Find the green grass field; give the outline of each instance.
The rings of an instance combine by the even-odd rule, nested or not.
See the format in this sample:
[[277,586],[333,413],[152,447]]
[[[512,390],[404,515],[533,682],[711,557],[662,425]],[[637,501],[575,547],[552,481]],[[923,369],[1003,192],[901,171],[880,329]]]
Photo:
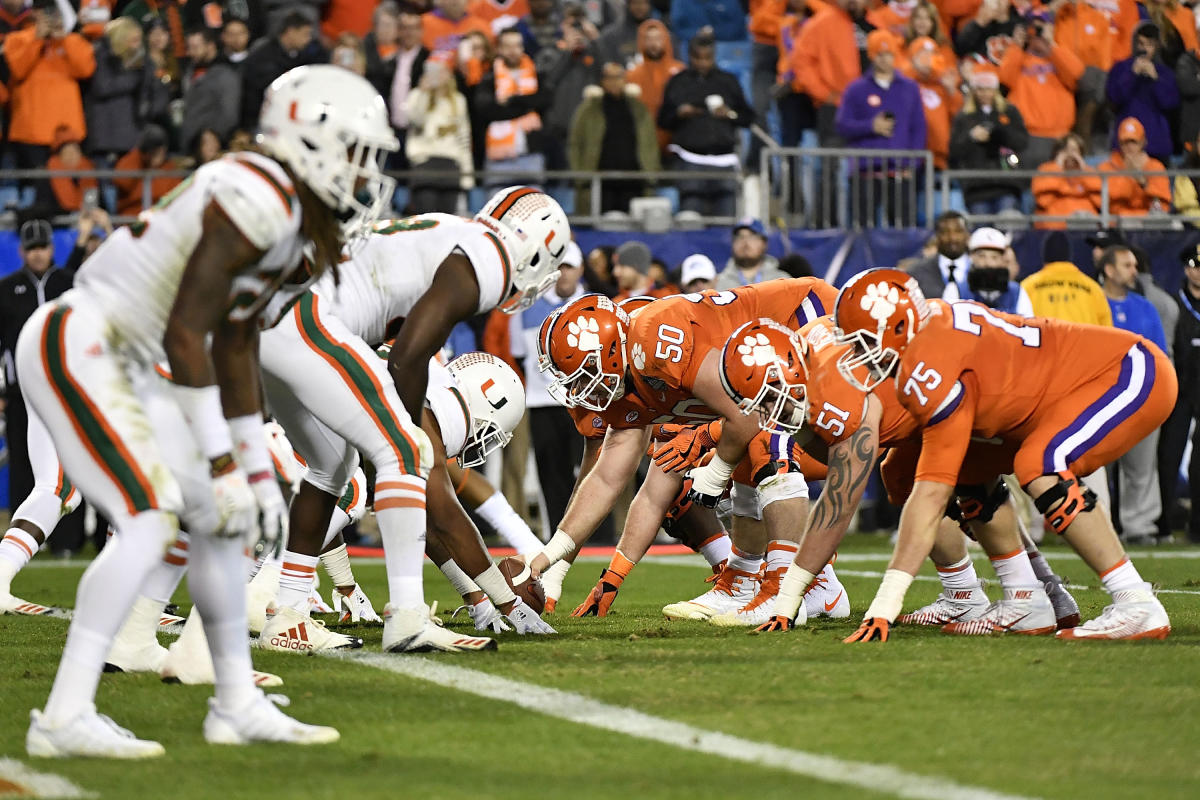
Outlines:
[[[1073,643],[1020,637],[960,639],[923,629],[898,629],[888,644],[844,645],[875,590],[889,550],[881,539],[854,536],[838,565],[853,605],[851,620],[813,622],[794,633],[764,637],[661,618],[661,605],[701,593],[706,569],[674,558],[637,567],[607,620],[550,617],[561,635],[546,640],[503,635],[496,654],[388,657],[412,665],[418,658],[568,692],[744,740],[833,757],[850,770],[853,762],[887,765],[909,774],[1006,795],[1064,798],[1196,798],[1200,791],[1200,551],[1169,548],[1134,555],[1143,575],[1171,593],[1161,595],[1175,628],[1166,643]],[[205,745],[199,732],[209,688],[164,685],[152,676],[105,675],[99,693],[99,708],[142,736],[163,741],[168,756],[146,764],[27,760],[23,746],[28,710],[45,702],[67,626],[61,619],[0,617],[5,654],[0,660],[0,757],[19,759],[34,770],[60,775],[102,797],[493,798],[794,797],[810,792],[843,799],[930,795],[883,781],[874,789],[816,778],[580,724],[362,663],[255,651],[256,666],[284,675],[292,713],[303,720],[335,725],[343,732],[340,744],[317,751],[277,747],[217,748]],[[36,602],[71,606],[81,566],[38,561],[18,577],[13,591]],[[1049,548],[1050,561],[1068,580],[1094,587],[1075,591],[1086,619],[1100,612],[1107,598],[1082,563],[1062,549]],[[568,612],[593,583],[601,564],[580,562],[568,577],[564,602]],[[355,570],[371,598],[383,604],[383,568],[378,563],[359,563]],[[452,609],[450,586],[430,569],[427,594]],[[936,581],[917,581],[905,608],[923,604],[937,595]],[[367,652],[378,653],[381,629],[361,626]],[[980,575],[992,574],[981,556]]]

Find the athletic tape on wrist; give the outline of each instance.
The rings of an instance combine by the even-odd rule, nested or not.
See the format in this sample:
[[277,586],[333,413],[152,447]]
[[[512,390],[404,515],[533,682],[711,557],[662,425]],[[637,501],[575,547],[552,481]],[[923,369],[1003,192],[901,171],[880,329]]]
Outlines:
[[805,592],[816,576],[793,562],[786,571],[781,581],[779,592],[776,599],[775,614],[792,619],[796,618]]
[[864,618],[885,618],[892,623],[901,611],[905,594],[914,580],[914,576],[900,570],[887,569],[877,592]]
[[195,439],[205,458],[212,460],[222,455],[232,453],[233,447],[230,430],[222,409],[218,386],[192,387],[173,384],[178,405],[182,411]]
[[558,529],[552,538],[542,549],[541,554],[547,558],[550,566],[574,552],[577,546],[574,540],[565,532]]

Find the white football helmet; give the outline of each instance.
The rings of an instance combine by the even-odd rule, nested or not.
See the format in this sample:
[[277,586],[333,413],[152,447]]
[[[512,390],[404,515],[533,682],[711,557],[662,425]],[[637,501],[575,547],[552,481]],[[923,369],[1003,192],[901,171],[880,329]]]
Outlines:
[[512,368],[500,358],[485,352],[469,352],[452,359],[446,366],[465,399],[472,418],[472,428],[458,458],[459,464],[465,468],[482,465],[490,453],[505,446],[512,439],[512,433],[525,414],[525,389],[520,379]]
[[507,246],[513,259],[509,292],[498,307],[502,312],[512,314],[531,306],[537,298],[554,284],[571,238],[570,226],[566,215],[556,200],[542,191],[526,186],[514,186],[499,190],[476,215],[476,220],[496,231]]
[[384,100],[367,80],[349,71],[332,65],[309,65],[293,68],[275,80],[265,92],[256,141],[264,151],[282,161],[340,218],[347,242],[364,232],[390,204],[395,181],[382,173],[383,160],[400,146],[391,129]]

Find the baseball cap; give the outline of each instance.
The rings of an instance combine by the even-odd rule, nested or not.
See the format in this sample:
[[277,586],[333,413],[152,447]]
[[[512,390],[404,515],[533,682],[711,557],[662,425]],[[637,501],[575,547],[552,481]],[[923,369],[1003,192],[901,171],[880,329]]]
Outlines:
[[616,263],[631,267],[643,275],[648,273],[652,258],[650,249],[643,243],[638,241],[627,241],[618,248],[615,254]]
[[575,241],[567,241],[566,250],[561,263],[565,266],[578,268],[583,266],[583,253]]
[[991,249],[1005,251],[1010,244],[1007,236],[997,229],[989,227],[982,227],[975,230],[969,238],[968,247],[969,252],[981,249]]
[[741,219],[733,228],[732,233],[735,237],[739,231],[743,229],[747,229],[765,239],[766,235],[765,228],[760,220],[748,217]]
[[24,249],[39,247],[52,247],[52,228],[48,220],[42,219],[31,219],[22,224],[19,233],[20,246]]
[[1121,230],[1117,229],[1101,229],[1086,238],[1087,244],[1093,247],[1105,248],[1114,245],[1120,244],[1122,245],[1127,244],[1125,237]]
[[1132,141],[1145,142],[1145,132],[1142,123],[1137,119],[1133,117],[1126,117],[1120,124],[1118,128],[1118,142]]
[[1200,266],[1200,243],[1183,249],[1180,253],[1180,261],[1185,266]]
[[685,259],[682,263],[680,273],[680,281],[683,287],[698,279],[713,280],[716,276],[716,270],[712,261],[706,256],[702,254],[693,254]]
[[867,50],[868,58],[873,59],[879,54],[883,52],[889,52],[894,55],[898,53],[898,49],[894,35],[884,30],[874,30],[867,35]]

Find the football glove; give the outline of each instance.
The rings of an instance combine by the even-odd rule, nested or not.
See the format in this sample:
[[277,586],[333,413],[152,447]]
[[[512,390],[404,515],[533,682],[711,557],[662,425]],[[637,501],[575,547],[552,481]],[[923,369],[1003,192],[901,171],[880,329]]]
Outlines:
[[792,619],[782,615],[774,615],[770,620],[754,629],[751,633],[755,634],[782,631],[790,631],[795,627]]
[[519,635],[532,634],[536,635],[557,634],[556,630],[543,620],[518,596],[513,606],[505,616]]
[[864,619],[860,626],[854,633],[843,640],[844,643],[854,643],[876,641],[887,642],[891,624],[885,617],[872,617]]
[[335,587],[331,596],[331,603],[334,613],[339,614],[339,623],[354,622],[382,623],[382,620],[373,608],[371,602],[357,583],[350,595],[345,595]]
[[216,516],[214,533],[219,536],[227,538],[243,537],[249,540],[256,539],[258,535],[258,509],[254,492],[250,488],[245,472],[232,464],[212,477],[212,488],[214,496]]
[[467,606],[467,610],[476,630],[481,632],[490,630],[495,633],[499,633],[511,630],[502,615],[489,598],[485,597],[473,606]]
[[655,427],[655,434],[661,438],[668,436],[673,437],[657,449],[653,457],[656,464],[666,472],[677,472],[697,466],[702,456],[706,450],[716,445],[717,440],[711,432],[711,426],[717,423],[710,423],[705,425],[691,426],[684,426],[668,424],[661,424]]
[[266,556],[279,557],[287,537],[289,514],[288,507],[273,473],[267,470],[250,476],[249,486],[254,496],[259,514],[258,530],[250,541],[252,556],[256,559]]
[[576,618],[590,616],[605,617],[617,596],[622,578],[606,568],[602,573],[601,578],[593,588],[586,600],[572,611],[571,616]]

